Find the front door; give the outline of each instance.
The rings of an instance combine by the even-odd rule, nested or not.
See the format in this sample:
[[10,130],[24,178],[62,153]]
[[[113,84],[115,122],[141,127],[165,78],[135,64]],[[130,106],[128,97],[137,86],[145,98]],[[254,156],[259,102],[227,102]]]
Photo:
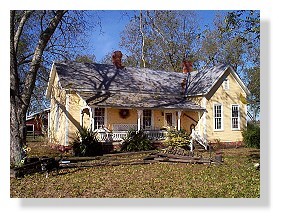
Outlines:
[[172,113],[165,113],[166,126],[171,127],[173,122],[173,120]]

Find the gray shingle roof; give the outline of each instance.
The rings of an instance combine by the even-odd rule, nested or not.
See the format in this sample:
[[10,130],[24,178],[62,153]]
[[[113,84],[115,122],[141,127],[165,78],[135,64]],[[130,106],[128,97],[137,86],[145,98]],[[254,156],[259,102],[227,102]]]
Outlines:
[[204,69],[196,73],[191,74],[190,84],[188,90],[188,95],[203,95],[208,93],[216,82],[224,73],[229,66],[227,65],[222,64],[209,68]]
[[[178,109],[202,110],[203,108],[188,99],[186,100],[181,93],[181,82],[188,76],[182,73],[159,71],[143,68],[137,68],[127,67],[121,70],[112,65],[91,63],[80,63],[68,61],[54,63],[58,74],[60,83],[62,87],[74,90],[90,105],[117,107],[128,107]],[[228,66],[220,65],[213,68],[191,73],[191,81],[188,90],[188,95],[206,94],[212,87]]]
[[78,90],[92,91],[105,90],[118,91],[122,92],[126,91],[131,92],[144,92],[149,93],[151,92],[167,94],[180,94],[181,85],[182,79],[187,77],[181,73],[160,71],[156,71],[149,69],[127,67],[122,70],[116,69],[113,65],[89,63],[84,63],[70,62],[55,63],[56,68],[60,81],[62,87],[69,86],[72,84],[72,88]]

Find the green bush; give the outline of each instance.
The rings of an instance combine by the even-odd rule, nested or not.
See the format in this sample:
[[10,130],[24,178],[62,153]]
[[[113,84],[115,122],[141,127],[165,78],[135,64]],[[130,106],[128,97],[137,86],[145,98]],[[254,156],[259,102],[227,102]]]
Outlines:
[[76,138],[74,140],[71,145],[73,149],[75,157],[76,156],[81,156],[79,157],[88,156],[93,156],[102,155],[102,146],[98,141],[96,137],[96,133],[86,128],[81,129],[83,130],[77,132],[76,134]]
[[242,134],[243,136],[243,141],[246,147],[260,148],[260,129],[259,125],[252,123],[248,123],[247,128],[243,130]]
[[168,131],[167,138],[165,141],[165,145],[172,148],[182,148],[187,149],[189,146],[191,139],[190,133],[189,133],[182,129],[183,130],[177,131],[179,130],[172,130]]
[[151,141],[149,140],[147,135],[141,130],[140,131],[130,130],[127,135],[127,136],[124,140],[121,147],[121,151],[145,151],[153,149]]

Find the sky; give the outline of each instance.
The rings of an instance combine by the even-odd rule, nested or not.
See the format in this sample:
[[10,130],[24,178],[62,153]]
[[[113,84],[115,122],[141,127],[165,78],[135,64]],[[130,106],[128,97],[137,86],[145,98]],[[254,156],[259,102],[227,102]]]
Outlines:
[[[124,52],[119,45],[121,32],[123,32],[124,28],[128,23],[134,11],[130,10],[129,11],[113,10],[107,10],[103,11],[93,11],[97,15],[91,18],[97,20],[98,17],[100,17],[101,27],[97,25],[94,30],[89,31],[90,38],[89,36],[89,43],[88,47],[87,54],[92,54],[96,56],[96,61],[99,62],[103,59],[105,55],[116,50],[121,50],[124,54]],[[200,18],[200,27],[202,28],[207,24],[212,28],[214,18],[217,12],[222,12],[217,10],[199,10],[195,12],[197,12],[198,18]]]
[[104,57],[108,53],[119,49],[120,34],[129,21],[130,16],[129,18],[128,14],[131,14],[132,11],[125,12],[127,11],[112,10],[106,10],[104,11],[96,11],[97,16],[100,17],[101,26],[96,25],[94,33],[93,30],[90,39],[89,48],[88,52],[91,54],[95,54],[97,61],[101,61]]

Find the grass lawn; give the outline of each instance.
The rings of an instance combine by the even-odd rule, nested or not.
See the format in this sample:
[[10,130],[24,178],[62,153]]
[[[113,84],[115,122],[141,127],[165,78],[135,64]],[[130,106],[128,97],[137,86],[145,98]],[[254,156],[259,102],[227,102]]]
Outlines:
[[[14,198],[61,198],[66,197],[70,198],[74,197],[89,198],[195,198],[256,198],[260,197],[260,172],[254,168],[253,164],[259,161],[259,150],[248,148],[239,148],[237,149],[229,149],[223,150],[224,163],[221,165],[213,165],[174,163],[158,163],[139,165],[101,166],[85,168],[77,168],[61,169],[59,175],[54,174],[45,179],[45,174],[39,173],[28,175],[21,179],[10,178],[10,196]],[[145,155],[139,154],[130,156],[123,159],[142,159]]]

